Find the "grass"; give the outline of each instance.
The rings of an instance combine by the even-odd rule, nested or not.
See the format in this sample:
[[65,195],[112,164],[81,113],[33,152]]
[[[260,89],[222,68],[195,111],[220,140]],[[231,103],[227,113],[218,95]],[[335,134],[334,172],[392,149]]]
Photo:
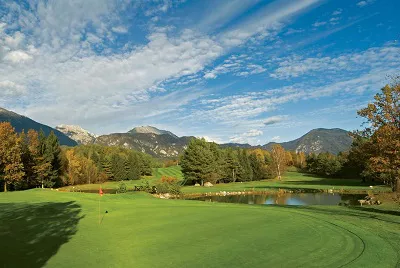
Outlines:
[[[324,190],[342,190],[348,192],[366,192],[371,190],[370,183],[363,183],[358,179],[323,178],[314,176],[307,174],[291,171],[293,172],[286,172],[281,181],[275,180],[253,181],[252,182],[217,184],[212,187],[204,187],[186,186],[182,189],[184,193],[200,193],[226,191],[274,191],[280,189],[286,189],[291,190],[295,189]],[[373,185],[373,192],[386,192],[391,191],[389,187],[382,185]]]
[[[153,169],[153,176],[147,176],[140,180],[131,180],[123,181],[130,190],[131,190],[136,186],[143,184],[144,181],[148,181],[150,184],[154,184],[161,179],[162,176],[171,176],[181,180],[183,179],[183,175],[181,171],[181,166],[174,166],[166,168],[157,168]],[[72,186],[63,187],[59,190],[66,191],[89,191],[87,190],[94,191],[99,190],[101,184],[102,189],[106,190],[113,190],[117,189],[117,188],[120,183],[119,181],[110,181],[100,184],[88,184]]]
[[[184,186],[182,189],[183,193],[187,194],[198,193],[206,193],[224,191],[275,191],[279,189],[330,190],[330,189],[349,192],[366,192],[371,190],[370,186],[372,182],[363,183],[358,179],[323,178],[314,176],[307,174],[292,171],[290,172],[286,172],[283,177],[282,181],[274,180],[255,181],[249,182],[225,183],[217,184],[212,187],[206,187]],[[153,176],[145,177],[144,179],[135,181],[124,181],[128,188],[129,189],[133,189],[133,187],[141,184],[146,180],[153,184],[160,179],[163,175],[170,176],[183,180],[183,176],[179,166],[173,166],[171,167],[154,169]],[[98,190],[100,186],[99,184],[85,184],[87,185],[69,186],[61,189],[65,191],[88,190]],[[117,189],[119,182],[107,182],[102,184],[102,189]],[[391,191],[389,187],[382,185],[374,185],[373,192],[386,192]]]
[[0,262],[3,267],[100,267],[291,267],[342,267],[395,267],[400,265],[400,217],[398,211],[380,210],[376,207],[366,208],[322,207],[289,207],[212,203],[184,200],[162,200],[143,193],[134,193],[114,195],[104,195],[101,199],[101,224],[98,223],[99,195],[95,194],[59,192],[43,189],[36,189],[28,191],[0,193]]
[[153,170],[153,177],[159,179],[163,176],[172,177],[178,178],[176,179],[181,180],[183,179],[183,175],[181,171],[181,167],[179,166],[170,166],[172,167],[162,168],[157,168]]

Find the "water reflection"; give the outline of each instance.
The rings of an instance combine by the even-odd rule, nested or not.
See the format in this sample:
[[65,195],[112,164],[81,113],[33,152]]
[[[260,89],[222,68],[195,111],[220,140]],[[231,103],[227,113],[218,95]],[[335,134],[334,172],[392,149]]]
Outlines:
[[365,195],[344,194],[330,193],[286,193],[284,194],[273,194],[265,195],[267,194],[259,195],[239,195],[217,196],[212,196],[195,198],[195,200],[214,202],[238,203],[253,204],[278,205],[337,205],[341,204],[354,205],[358,205],[358,200],[364,198]]

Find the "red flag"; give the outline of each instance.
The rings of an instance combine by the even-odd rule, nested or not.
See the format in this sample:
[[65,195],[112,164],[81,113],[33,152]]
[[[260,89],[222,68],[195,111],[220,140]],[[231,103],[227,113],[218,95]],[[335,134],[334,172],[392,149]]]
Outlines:
[[103,196],[103,192],[100,186],[99,192],[100,196]]

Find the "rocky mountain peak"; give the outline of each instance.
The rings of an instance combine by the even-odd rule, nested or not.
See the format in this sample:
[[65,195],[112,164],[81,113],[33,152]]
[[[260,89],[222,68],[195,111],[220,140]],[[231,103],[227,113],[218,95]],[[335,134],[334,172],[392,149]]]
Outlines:
[[67,136],[74,140],[79,144],[91,144],[95,141],[97,136],[94,134],[86,130],[79,126],[75,125],[65,125],[63,124],[58,126],[55,128]]
[[138,126],[140,127],[136,127],[129,131],[127,132],[133,134],[142,133],[147,134],[164,135],[169,135],[175,138],[179,138],[176,135],[169,131],[163,130],[161,130],[155,127],[151,126]]

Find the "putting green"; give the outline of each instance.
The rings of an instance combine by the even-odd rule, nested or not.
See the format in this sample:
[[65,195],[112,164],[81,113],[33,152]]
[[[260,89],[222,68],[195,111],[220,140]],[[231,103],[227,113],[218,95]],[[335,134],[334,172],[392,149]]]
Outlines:
[[117,267],[277,267],[397,267],[399,259],[398,252],[400,248],[400,216],[374,213],[366,211],[337,207],[318,207],[302,208],[213,203],[181,200],[162,200],[143,194],[104,195],[101,199],[101,217],[102,223],[98,225],[98,195],[92,194],[33,190],[24,192],[0,194],[0,247],[0,260],[9,266],[20,267],[38,267],[45,264],[49,267],[82,267],[86,266]]

